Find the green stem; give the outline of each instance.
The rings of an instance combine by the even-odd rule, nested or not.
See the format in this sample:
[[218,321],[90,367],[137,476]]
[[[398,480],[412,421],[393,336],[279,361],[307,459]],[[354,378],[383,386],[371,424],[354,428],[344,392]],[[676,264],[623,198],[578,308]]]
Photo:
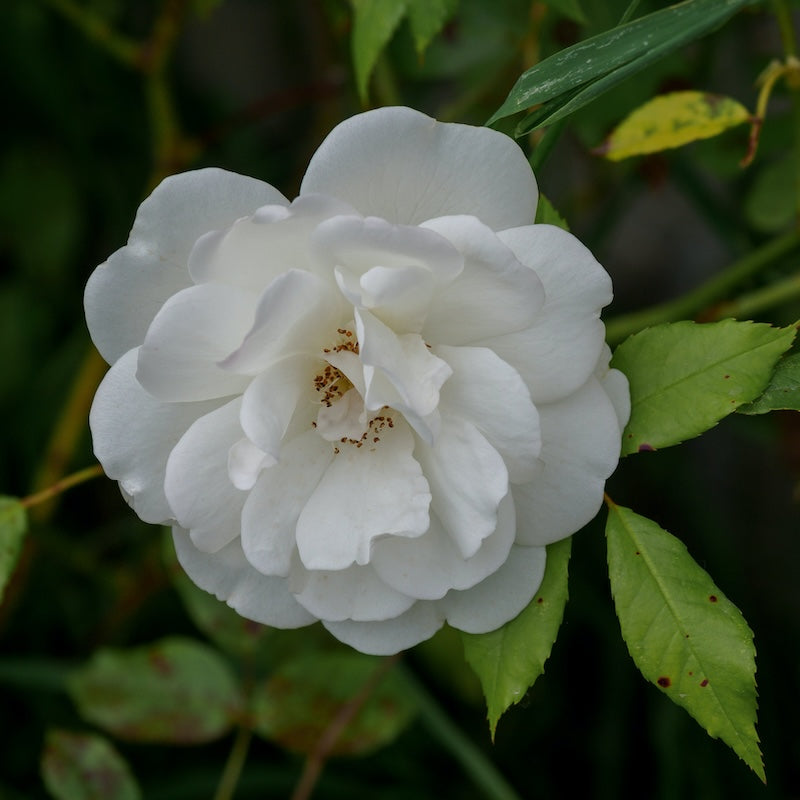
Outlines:
[[613,346],[634,333],[653,325],[695,317],[727,296],[734,287],[793,250],[800,245],[800,231],[794,230],[773,240],[734,263],[723,272],[682,297],[650,308],[613,318],[607,322],[606,329],[607,341]]
[[106,22],[72,0],[46,0],[52,7],[81,31],[90,40],[96,43],[120,62],[129,67],[136,67],[141,61],[141,48],[139,44],[115,32]]
[[553,148],[560,137],[567,122],[566,118],[560,120],[548,127],[545,133],[539,142],[533,149],[529,158],[530,165],[535,174],[537,173],[550,154]]
[[734,300],[722,304],[715,309],[714,318],[730,317],[741,318],[749,318],[768,309],[785,303],[800,298],[800,272],[799,272],[783,280],[741,296]]
[[773,8],[778,25],[784,51],[787,56],[796,56],[796,41],[792,16],[791,12],[785,0],[773,0]]
[[622,25],[628,22],[631,18],[635,12],[637,8],[640,3],[640,0],[631,0],[631,1],[622,16],[618,24]]
[[97,464],[83,469],[58,481],[52,485],[44,489],[26,497],[21,500],[21,505],[28,508],[50,500],[59,494],[75,486],[104,474],[101,465]]
[[446,714],[434,699],[410,671],[401,664],[398,667],[409,692],[416,702],[422,720],[432,734],[445,747],[464,770],[483,791],[486,798],[493,800],[520,800],[519,796],[481,751]]
[[240,776],[246,760],[253,733],[249,727],[243,725],[239,727],[214,796],[214,800],[233,800]]

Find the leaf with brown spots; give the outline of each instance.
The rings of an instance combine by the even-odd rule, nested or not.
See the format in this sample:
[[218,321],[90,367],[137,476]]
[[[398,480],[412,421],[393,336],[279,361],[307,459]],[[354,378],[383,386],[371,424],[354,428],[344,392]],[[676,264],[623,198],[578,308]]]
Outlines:
[[104,649],[97,652],[86,665],[77,670],[69,679],[69,691],[82,716],[87,720],[120,738],[134,741],[191,744],[211,741],[225,734],[241,711],[241,697],[232,672],[220,655],[209,647],[189,639],[168,638],[147,646],[128,650]]
[[127,764],[110,742],[103,737],[93,733],[80,733],[51,729],[47,734],[41,761],[42,779],[50,795],[58,800],[140,800],[141,792]]
[[347,724],[330,751],[331,755],[359,755],[370,752],[390,742],[404,729],[414,716],[415,704],[394,669],[381,676],[378,672],[386,666],[381,658],[354,652],[318,652],[304,655],[285,662],[264,682],[257,686],[253,694],[252,707],[255,733],[295,752],[308,754],[314,751],[321,738],[349,703],[359,702],[362,689],[372,680],[379,679],[353,720]]
[[714,738],[720,737],[764,782],[765,776],[755,725],[757,708],[753,635],[738,609],[716,587],[710,577],[692,558],[680,541],[650,520],[620,506],[611,503],[606,530],[611,588],[624,640],[636,665],[645,677],[685,710]]

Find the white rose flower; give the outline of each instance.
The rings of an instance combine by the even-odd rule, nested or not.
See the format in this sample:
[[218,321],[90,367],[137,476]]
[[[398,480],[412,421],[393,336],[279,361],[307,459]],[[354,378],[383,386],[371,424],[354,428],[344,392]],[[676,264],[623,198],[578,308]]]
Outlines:
[[438,122],[408,108],[383,108],[353,117],[336,127],[316,152],[293,203],[268,184],[215,168],[167,178],[140,207],[128,243],[94,271],[86,287],[85,306],[91,337],[111,367],[96,395],[90,417],[96,455],[143,521],[172,524],[179,561],[193,581],[254,621],[286,629],[320,621],[337,638],[366,653],[391,654],[428,638],[445,622],[468,633],[491,631],[513,618],[531,601],[543,577],[546,544],[571,535],[597,514],[605,481],[618,462],[622,427],[629,412],[627,381],[609,363],[600,311],[612,298],[610,277],[575,237],[553,226],[533,225],[538,187],[523,153],[511,139],[490,129]]

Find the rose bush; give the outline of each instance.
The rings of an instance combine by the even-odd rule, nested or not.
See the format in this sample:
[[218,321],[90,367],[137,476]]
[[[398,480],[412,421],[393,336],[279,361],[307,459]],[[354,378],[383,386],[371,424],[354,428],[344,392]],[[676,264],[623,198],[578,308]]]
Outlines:
[[407,108],[385,108],[356,116],[337,126],[316,152],[293,203],[265,183],[213,168],[168,177],[141,206],[127,244],[94,271],[84,298],[91,337],[111,368],[98,390],[90,418],[96,455],[143,521],[172,524],[178,558],[191,579],[250,619],[288,629],[320,620],[335,637],[365,652],[391,654],[429,637],[445,622],[467,632],[493,631],[528,605],[543,577],[546,544],[573,534],[598,512],[605,480],[617,464],[629,399],[625,377],[610,368],[600,311],[612,298],[609,276],[577,239],[556,227],[533,224],[538,186],[523,154],[510,138],[488,129],[440,123]]

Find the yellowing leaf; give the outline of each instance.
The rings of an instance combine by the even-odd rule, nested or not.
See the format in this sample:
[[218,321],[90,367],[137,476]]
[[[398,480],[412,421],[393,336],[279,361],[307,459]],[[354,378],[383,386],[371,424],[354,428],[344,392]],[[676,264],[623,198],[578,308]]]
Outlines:
[[695,91],[684,91],[661,95],[647,102],[634,111],[617,126],[607,139],[595,152],[615,161],[630,157],[679,147],[690,142],[715,136],[730,128],[749,121],[752,115],[745,107],[731,98]]

